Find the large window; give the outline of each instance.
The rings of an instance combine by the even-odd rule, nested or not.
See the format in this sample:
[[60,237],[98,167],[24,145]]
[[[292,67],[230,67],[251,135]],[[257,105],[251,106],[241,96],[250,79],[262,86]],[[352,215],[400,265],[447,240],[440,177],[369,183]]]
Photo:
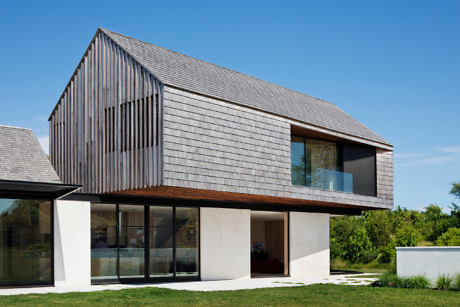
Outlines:
[[178,279],[189,277],[198,278],[198,252],[199,244],[198,215],[199,209],[167,206],[116,204],[92,204],[91,208],[92,262],[92,281],[113,280],[153,280],[165,278]]
[[53,280],[52,276],[51,219],[51,201],[45,200],[11,199],[4,199],[0,198],[0,286],[17,285],[51,284]]
[[291,136],[291,181],[293,185],[304,186],[326,190],[352,193],[372,196],[376,196],[376,151],[375,147],[355,143],[335,142],[319,139],[297,136]]
[[339,158],[339,147],[336,143],[324,140],[293,136],[291,140],[291,172],[292,184],[334,191],[353,192],[353,175],[341,171],[342,162]]

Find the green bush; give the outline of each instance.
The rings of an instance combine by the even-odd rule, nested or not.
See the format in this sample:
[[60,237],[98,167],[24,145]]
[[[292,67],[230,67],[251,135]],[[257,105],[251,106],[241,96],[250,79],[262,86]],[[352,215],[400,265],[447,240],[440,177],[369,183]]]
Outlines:
[[395,241],[393,240],[391,240],[389,244],[382,248],[381,249],[380,251],[381,253],[379,258],[378,261],[383,264],[384,263],[388,264],[392,262],[395,258],[396,251],[395,246]]
[[405,286],[404,279],[400,277],[395,274],[384,274],[379,280],[382,284],[383,287],[387,287],[402,288]]
[[350,261],[354,263],[362,262],[363,263],[367,263],[371,261],[376,258],[376,253],[375,249],[372,244],[364,227],[361,226],[356,228],[356,230],[353,234],[349,236],[346,242],[346,246],[345,259]]
[[453,281],[453,277],[452,279],[449,275],[445,275],[443,274],[439,276],[436,282],[436,285],[439,290],[449,290]]
[[460,273],[456,275],[454,282],[454,286],[455,288],[460,290]]
[[438,238],[435,242],[436,245],[441,246],[459,246],[460,244],[460,228],[453,227],[451,228],[450,228]]
[[431,284],[429,280],[426,277],[422,276],[412,276],[414,277],[410,277],[403,279],[405,288],[418,289],[424,289],[429,288]]

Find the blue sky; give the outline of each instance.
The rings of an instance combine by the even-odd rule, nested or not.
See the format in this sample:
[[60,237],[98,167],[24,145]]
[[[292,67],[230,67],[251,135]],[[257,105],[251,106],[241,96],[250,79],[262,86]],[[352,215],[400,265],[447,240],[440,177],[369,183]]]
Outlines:
[[2,1],[0,12],[1,47],[0,52],[0,124],[32,128],[43,144],[47,143],[48,127],[47,118],[98,27],[103,27],[270,81],[333,102],[395,145],[395,204],[420,210],[432,202],[446,208],[454,199],[448,192],[453,181],[460,181],[460,1],[176,1],[71,1],[8,1]]

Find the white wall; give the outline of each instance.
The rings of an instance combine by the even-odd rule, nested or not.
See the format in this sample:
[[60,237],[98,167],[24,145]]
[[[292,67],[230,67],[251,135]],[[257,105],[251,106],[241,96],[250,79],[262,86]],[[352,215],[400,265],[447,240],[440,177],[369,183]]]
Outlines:
[[448,274],[452,277],[459,272],[460,275],[460,247],[397,247],[397,274],[402,277],[405,277],[417,275],[423,275],[429,279],[432,283],[434,285],[439,275],[444,274]]
[[250,210],[242,209],[200,208],[201,216],[200,222],[201,232],[201,280],[207,280],[237,279],[246,278],[250,278]]
[[290,212],[289,240],[290,244],[290,251],[289,255],[290,261],[290,275],[294,277],[328,277],[330,272],[329,233],[329,214],[317,213]]
[[90,202],[56,200],[54,204],[54,236],[55,286],[90,285],[91,281],[91,261],[90,238]]

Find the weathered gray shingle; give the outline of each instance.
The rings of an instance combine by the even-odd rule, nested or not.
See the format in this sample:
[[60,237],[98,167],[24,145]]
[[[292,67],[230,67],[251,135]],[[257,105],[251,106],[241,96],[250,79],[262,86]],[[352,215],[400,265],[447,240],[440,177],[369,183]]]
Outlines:
[[363,125],[332,103],[265,81],[166,49],[129,37],[108,30],[100,29],[143,66],[165,84],[229,101],[246,106],[279,115],[310,124],[389,145],[387,141],[368,128]]
[[51,164],[47,158],[38,141],[30,129],[12,127],[4,126],[0,126],[0,180],[6,180],[25,181],[38,182],[61,183]]

